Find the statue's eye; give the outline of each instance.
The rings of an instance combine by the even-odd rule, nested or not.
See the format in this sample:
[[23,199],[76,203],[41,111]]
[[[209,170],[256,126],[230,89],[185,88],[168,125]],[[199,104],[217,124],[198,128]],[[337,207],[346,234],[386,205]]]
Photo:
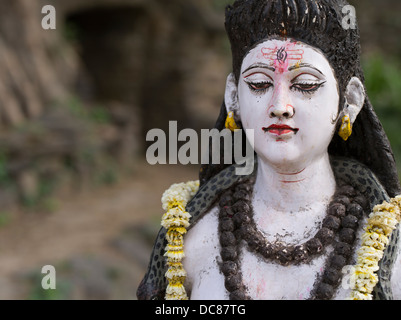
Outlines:
[[319,88],[323,86],[325,82],[318,83],[316,82],[312,82],[308,83],[306,82],[302,82],[300,83],[294,83],[291,87],[292,90],[295,90],[304,93],[308,93],[310,94],[316,92]]
[[270,82],[265,81],[263,82],[252,82],[248,83],[249,86],[251,90],[259,92],[262,91],[264,91],[270,88],[273,84]]
[[260,72],[256,72],[244,78],[245,83],[249,86],[250,90],[257,93],[263,93],[271,87],[273,86],[273,82],[272,78],[268,75],[264,73]]

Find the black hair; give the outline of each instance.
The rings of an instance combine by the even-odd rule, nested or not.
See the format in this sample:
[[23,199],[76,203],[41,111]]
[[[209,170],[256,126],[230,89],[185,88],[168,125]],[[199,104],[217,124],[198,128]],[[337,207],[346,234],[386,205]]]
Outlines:
[[[347,85],[352,77],[357,77],[364,83],[364,77],[360,62],[360,40],[358,27],[344,28],[343,23],[345,15],[342,11],[345,6],[350,4],[344,0],[237,0],[234,4],[227,7],[225,26],[231,45],[233,68],[233,72],[238,83],[238,81],[243,59],[251,49],[267,39],[275,37],[288,38],[303,42],[321,50],[328,60],[333,69],[338,82],[340,99],[339,110],[344,106],[344,95]],[[355,159],[369,167],[377,176],[391,197],[401,192],[395,161],[389,141],[378,118],[367,96],[364,105],[357,119],[354,124],[352,136],[345,142],[338,135],[334,136],[329,148],[329,154],[333,156],[342,156]],[[217,165],[202,165],[200,173],[201,185],[227,166],[223,164]],[[215,128],[220,130],[224,129],[227,115],[224,101]]]

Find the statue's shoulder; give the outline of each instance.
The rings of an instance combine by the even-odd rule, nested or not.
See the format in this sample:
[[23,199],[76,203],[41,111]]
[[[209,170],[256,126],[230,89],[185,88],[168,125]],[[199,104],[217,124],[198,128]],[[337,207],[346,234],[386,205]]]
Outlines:
[[[373,212],[375,207],[389,202],[393,202],[380,181],[372,171],[365,165],[353,159],[345,158],[332,158],[331,163],[336,180],[341,180],[352,185],[364,195],[369,201],[371,212]],[[400,229],[398,225],[389,236],[387,245],[386,245],[379,263],[379,269],[377,272],[378,281],[372,293],[374,300],[388,300],[393,298],[391,283],[391,277],[396,260],[400,245]],[[378,220],[375,217],[374,221]]]
[[360,192],[364,194],[370,202],[372,210],[375,205],[380,204],[384,201],[389,201],[390,198],[382,184],[373,172],[365,165],[353,159],[341,157],[336,158],[334,157],[330,159],[335,177],[337,181],[343,181],[350,184]]

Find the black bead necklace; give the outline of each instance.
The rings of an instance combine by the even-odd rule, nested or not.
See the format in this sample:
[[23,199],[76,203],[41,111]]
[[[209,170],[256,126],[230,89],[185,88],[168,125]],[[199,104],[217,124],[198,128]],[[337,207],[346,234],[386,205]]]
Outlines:
[[309,262],[313,259],[323,254],[328,246],[332,245],[334,249],[327,259],[325,265],[325,269],[322,275],[315,283],[311,295],[311,299],[331,299],[341,281],[342,275],[342,268],[351,262],[356,234],[360,221],[365,211],[369,209],[369,203],[365,197],[356,191],[353,187],[340,182],[337,191],[328,207],[327,214],[320,229],[313,238],[302,244],[293,246],[282,243],[269,243],[258,229],[253,218],[252,196],[255,178],[251,177],[240,181],[220,196],[219,205],[219,233],[222,259],[221,270],[225,277],[225,286],[232,300],[249,300],[240,268],[240,244],[244,241],[251,252],[262,257],[267,261],[285,266],[292,264],[296,265]]

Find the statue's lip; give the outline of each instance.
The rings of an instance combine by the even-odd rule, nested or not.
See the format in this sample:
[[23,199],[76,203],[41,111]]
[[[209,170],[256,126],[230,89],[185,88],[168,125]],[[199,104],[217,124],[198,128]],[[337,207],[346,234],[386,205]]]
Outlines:
[[270,132],[270,133],[278,135],[287,134],[291,132],[298,133],[299,129],[297,128],[293,128],[287,125],[283,124],[274,124],[270,126],[262,128],[263,131],[266,132]]

